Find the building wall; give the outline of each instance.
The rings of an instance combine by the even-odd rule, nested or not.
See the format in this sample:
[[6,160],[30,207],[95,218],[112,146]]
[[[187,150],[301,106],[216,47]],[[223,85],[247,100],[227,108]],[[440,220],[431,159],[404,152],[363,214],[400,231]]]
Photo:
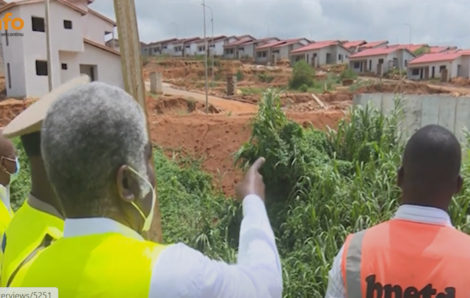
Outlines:
[[[297,53],[291,56],[291,63],[295,63],[295,60],[302,59],[298,57],[302,57],[306,62],[312,66],[316,67],[328,64],[337,64],[348,63],[350,53],[345,49],[339,46],[333,46],[325,47],[320,49],[308,51],[303,53]],[[330,59],[327,62],[327,54],[329,54]],[[341,59],[339,59],[339,55],[341,55]]]
[[114,32],[114,26],[108,22],[107,22],[100,18],[92,14],[87,14],[82,17],[83,31],[84,37],[93,41],[97,42],[101,44],[105,44],[105,32]]
[[[25,24],[24,29],[18,32],[23,32],[24,36],[14,36],[8,37],[8,46],[6,43],[7,36],[0,36],[2,47],[4,64],[5,82],[5,88],[8,97],[22,97],[26,96],[25,71],[25,64],[23,59],[23,55],[25,51],[25,47],[24,43],[26,39],[25,37],[30,36],[32,32],[30,32],[31,25],[29,20],[29,27],[27,24],[27,20],[24,18]],[[24,17],[20,11],[20,7],[15,7],[8,11],[13,14],[12,18],[19,17]],[[10,78],[8,76],[7,67],[8,63],[10,66]],[[1,33],[5,33],[4,27],[2,28]],[[4,12],[0,16],[2,19],[4,16]],[[10,29],[8,33],[12,32]],[[8,81],[11,79],[11,82]]]
[[[227,59],[235,59],[237,54],[237,50],[236,47],[231,47],[233,48],[224,48],[224,52],[223,57]],[[232,51],[233,52],[229,53],[226,51],[231,49]]]
[[[385,55],[380,55],[367,57],[363,57],[351,60],[349,64],[351,68],[355,71],[359,73],[361,72],[360,67],[361,63],[363,66],[362,72],[371,72],[378,75],[383,75],[395,67],[402,71],[407,69],[408,62],[412,60],[413,56],[408,51],[402,50],[398,50]],[[378,64],[381,59],[383,60],[381,73],[378,73]],[[396,65],[394,65],[394,61],[396,61]],[[359,66],[356,64],[359,63]]]
[[123,88],[124,86],[122,75],[120,56],[108,52],[88,44],[85,44],[85,51],[80,53],[60,52],[60,57],[61,63],[67,63],[68,67],[66,71],[61,69],[62,83],[80,75],[80,65],[96,65],[96,76],[95,80],[105,82],[109,84]]
[[[458,58],[453,61],[446,61],[430,63],[410,66],[407,71],[407,75],[409,79],[415,80],[426,79],[424,75],[426,69],[428,69],[429,79],[433,79],[432,72],[433,66],[435,71],[434,76],[435,79],[440,79],[441,75],[440,68],[445,67],[448,71],[448,79],[457,77],[458,73],[458,64],[462,65],[461,68],[461,76],[469,78],[469,62],[468,58]],[[417,70],[417,73],[413,74],[413,70]],[[420,74],[423,73],[423,75]]]

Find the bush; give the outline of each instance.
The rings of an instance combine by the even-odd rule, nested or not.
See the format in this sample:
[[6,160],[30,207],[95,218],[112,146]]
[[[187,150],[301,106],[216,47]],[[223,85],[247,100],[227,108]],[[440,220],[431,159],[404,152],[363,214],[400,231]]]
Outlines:
[[357,78],[357,73],[350,68],[348,67],[340,73],[340,80],[349,79],[353,79],[353,80]]
[[296,62],[293,68],[293,71],[291,79],[289,81],[289,87],[292,89],[297,89],[301,87],[303,85],[311,86],[313,85],[315,73],[313,68],[305,61],[303,60],[299,60],[301,61]]
[[301,87],[300,85],[299,90],[303,92],[307,92],[309,88],[310,87],[305,84],[301,85]]
[[259,76],[257,76],[259,81],[263,82],[268,83],[272,82],[274,78],[275,77],[264,72],[261,73],[257,75]]
[[239,69],[236,73],[237,82],[238,81],[242,81],[244,79],[244,75],[242,71],[240,70]]

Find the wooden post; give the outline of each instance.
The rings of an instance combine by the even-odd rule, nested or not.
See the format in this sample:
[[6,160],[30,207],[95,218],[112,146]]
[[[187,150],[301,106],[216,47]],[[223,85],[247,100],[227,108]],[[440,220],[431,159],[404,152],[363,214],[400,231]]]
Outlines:
[[[136,101],[140,104],[144,111],[147,121],[147,129],[150,140],[150,129],[146,104],[146,99],[145,88],[142,71],[141,49],[138,31],[134,0],[114,0],[114,8],[116,16],[119,38],[119,42],[121,57],[122,71],[125,88],[126,91],[133,96]],[[155,214],[149,234],[147,238],[158,242],[162,242],[161,218],[158,199],[155,205]]]

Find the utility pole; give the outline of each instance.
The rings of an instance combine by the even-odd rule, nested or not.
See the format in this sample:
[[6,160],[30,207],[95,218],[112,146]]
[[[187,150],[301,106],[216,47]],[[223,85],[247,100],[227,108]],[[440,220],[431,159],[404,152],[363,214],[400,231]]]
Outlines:
[[206,7],[210,9],[211,17],[211,29],[212,33],[211,36],[211,41],[210,45],[213,45],[214,47],[214,48],[211,52],[210,50],[211,46],[209,46],[209,50],[211,55],[211,81],[213,81],[214,65],[214,55],[215,45],[213,44],[214,40],[214,24],[213,15],[213,11],[211,7],[206,5]]
[[46,36],[47,58],[48,83],[48,88],[49,92],[53,89],[52,78],[52,74],[51,47],[50,20],[50,0],[46,0],[45,3],[45,18]]
[[[207,115],[208,113],[208,67],[208,44],[206,36],[206,27],[205,4],[205,0],[203,0],[202,7],[203,5],[203,16],[204,20],[203,23],[204,27],[203,32],[204,30],[205,51],[205,90],[206,104],[205,111]],[[116,1],[118,0],[114,0]]]
[[[120,51],[121,55],[122,73],[126,91],[140,104],[144,112],[146,119],[148,136],[150,141],[150,129],[145,98],[145,87],[142,72],[141,47],[138,31],[134,0],[114,0],[114,8],[116,16],[118,30]],[[149,234],[147,238],[158,242],[162,242],[161,218],[158,198],[154,210],[155,214]]]

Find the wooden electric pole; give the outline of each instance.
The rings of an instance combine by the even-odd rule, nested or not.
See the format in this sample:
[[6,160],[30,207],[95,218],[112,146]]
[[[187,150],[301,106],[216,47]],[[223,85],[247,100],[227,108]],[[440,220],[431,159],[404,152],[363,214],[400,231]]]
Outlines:
[[[133,96],[135,100],[139,103],[144,111],[146,117],[148,134],[150,139],[150,129],[148,113],[146,105],[146,100],[145,87],[142,70],[141,48],[137,25],[137,21],[134,0],[114,0],[114,6],[117,22],[119,43],[121,56],[122,72],[125,88],[126,91]],[[161,218],[158,199],[155,205],[155,214],[148,237],[151,240],[162,242]]]

